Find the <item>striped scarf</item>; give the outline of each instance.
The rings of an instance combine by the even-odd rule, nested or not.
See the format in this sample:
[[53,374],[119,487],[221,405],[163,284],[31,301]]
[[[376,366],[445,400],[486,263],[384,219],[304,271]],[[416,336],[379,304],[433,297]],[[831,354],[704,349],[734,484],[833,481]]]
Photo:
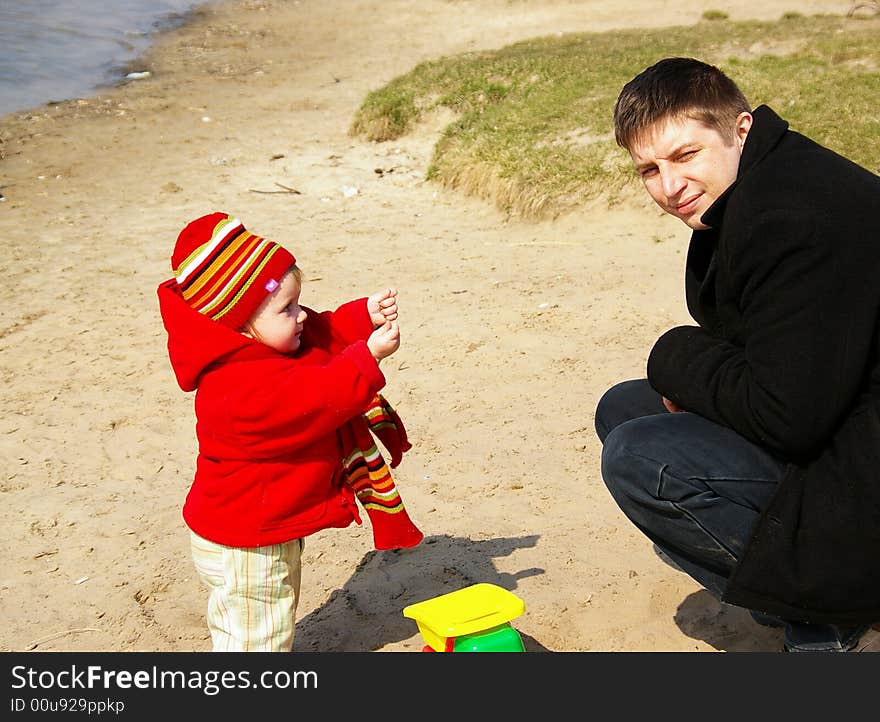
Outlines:
[[391,456],[391,467],[397,467],[403,455],[411,446],[400,418],[384,397],[377,393],[362,414],[355,417],[338,430],[343,452],[343,464],[346,480],[370,518],[376,549],[390,549],[416,546],[424,536],[409,517],[387,465],[378,448],[373,435],[379,440]]

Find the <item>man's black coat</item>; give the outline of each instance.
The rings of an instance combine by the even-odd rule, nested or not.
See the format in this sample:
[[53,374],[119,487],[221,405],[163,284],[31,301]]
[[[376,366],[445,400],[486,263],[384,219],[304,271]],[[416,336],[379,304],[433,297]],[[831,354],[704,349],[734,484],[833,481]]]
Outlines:
[[792,131],[769,107],[755,109],[754,120],[744,146],[737,179],[701,218],[710,228],[692,233],[686,268],[686,292],[689,311],[699,325],[673,328],[658,339],[648,359],[648,379],[654,388],[682,408],[728,426],[789,463],[783,480],[761,517],[723,596],[726,602],[792,619],[819,623],[874,622],[880,619],[880,278],[880,177]]

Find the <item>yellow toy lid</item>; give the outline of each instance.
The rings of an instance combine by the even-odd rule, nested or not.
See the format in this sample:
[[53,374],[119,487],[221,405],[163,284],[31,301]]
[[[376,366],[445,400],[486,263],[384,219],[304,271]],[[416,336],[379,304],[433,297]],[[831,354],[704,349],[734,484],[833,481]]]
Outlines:
[[524,602],[511,592],[496,585],[487,583],[480,583],[408,606],[403,609],[403,615],[416,621],[420,628],[424,627],[440,637],[457,637],[477,632],[507,622],[523,613],[525,609]]

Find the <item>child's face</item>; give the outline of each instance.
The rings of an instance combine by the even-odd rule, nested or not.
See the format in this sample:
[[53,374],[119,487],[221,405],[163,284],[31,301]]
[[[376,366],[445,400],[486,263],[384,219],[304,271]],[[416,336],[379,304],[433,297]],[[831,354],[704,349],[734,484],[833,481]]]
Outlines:
[[267,297],[252,317],[248,328],[242,333],[261,342],[282,353],[289,353],[298,349],[303,328],[307,315],[299,304],[301,285],[293,273],[286,273],[278,288]]

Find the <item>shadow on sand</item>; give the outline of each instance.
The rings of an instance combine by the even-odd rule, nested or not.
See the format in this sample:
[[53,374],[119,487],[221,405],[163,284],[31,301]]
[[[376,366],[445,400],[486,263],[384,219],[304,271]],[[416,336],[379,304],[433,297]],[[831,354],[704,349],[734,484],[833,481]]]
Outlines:
[[[518,580],[545,573],[543,569],[529,568],[512,574],[496,570],[494,559],[505,557],[518,549],[535,547],[539,535],[481,540],[445,535],[430,536],[414,549],[387,551],[371,551],[366,554],[343,587],[334,591],[323,605],[297,622],[295,651],[340,652],[367,652],[381,649],[390,644],[410,639],[419,632],[414,620],[404,617],[401,610],[406,606],[480,582],[491,583],[515,592]],[[526,651],[549,651],[533,638],[521,634]],[[422,644],[419,637],[411,651],[421,651]]]
[[719,602],[712,594],[705,590],[700,590],[687,596],[678,607],[675,616],[675,622],[684,634],[694,639],[701,640],[720,651],[739,652],[781,652],[783,644],[783,629],[766,627],[754,621],[747,609]]

